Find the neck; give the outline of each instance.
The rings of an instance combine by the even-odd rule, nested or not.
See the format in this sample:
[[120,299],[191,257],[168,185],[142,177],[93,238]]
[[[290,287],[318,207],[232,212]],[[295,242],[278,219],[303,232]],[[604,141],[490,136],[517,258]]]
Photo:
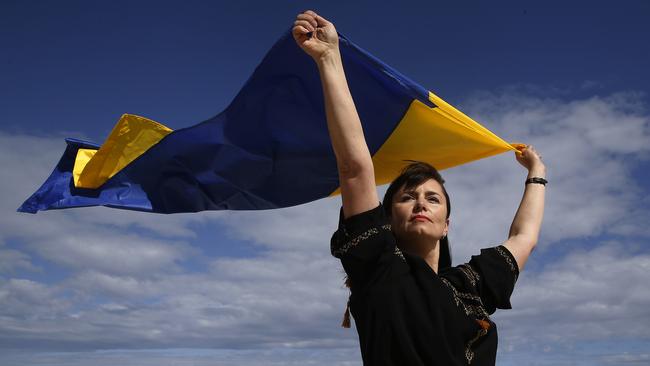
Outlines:
[[439,239],[433,246],[429,243],[417,243],[411,241],[409,247],[402,247],[400,248],[412,254],[419,256],[424,259],[424,260],[435,273],[438,273],[438,264],[439,260],[440,250]]
[[439,255],[439,242],[437,242],[434,249],[431,250],[424,256],[423,257],[425,261],[432,269],[436,274],[438,273]]

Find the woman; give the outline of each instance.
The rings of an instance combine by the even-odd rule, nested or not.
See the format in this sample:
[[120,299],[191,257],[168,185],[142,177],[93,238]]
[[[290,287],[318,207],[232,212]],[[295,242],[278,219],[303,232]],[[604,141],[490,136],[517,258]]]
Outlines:
[[328,127],[337,162],[342,200],[342,208],[339,227],[332,239],[332,254],[340,259],[347,274],[351,293],[348,304],[356,323],[364,365],[494,365],[496,357],[497,335],[496,326],[488,316],[498,308],[510,308],[509,298],[518,275],[537,242],[543,214],[545,182],[545,167],[536,151],[530,146],[521,149],[515,158],[529,171],[524,195],[511,227],[508,239],[502,245],[484,250],[465,264],[451,268],[447,237],[449,226],[450,202],[439,173],[431,166],[421,163],[408,166],[389,188],[381,205],[378,200],[371,157],[363,135],[362,127],[347,85],[338,47],[338,37],[333,24],[311,10],[298,15],[293,27],[293,35],[297,43],[317,63],[323,87]]

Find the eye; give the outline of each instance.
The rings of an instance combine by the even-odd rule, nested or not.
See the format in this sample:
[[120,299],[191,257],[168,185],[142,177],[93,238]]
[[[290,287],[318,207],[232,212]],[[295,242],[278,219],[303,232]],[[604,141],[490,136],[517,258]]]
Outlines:
[[400,199],[401,202],[403,202],[413,199],[413,196],[409,195],[403,195]]
[[428,200],[433,202],[438,203],[440,202],[438,198],[435,196],[430,196],[428,199]]

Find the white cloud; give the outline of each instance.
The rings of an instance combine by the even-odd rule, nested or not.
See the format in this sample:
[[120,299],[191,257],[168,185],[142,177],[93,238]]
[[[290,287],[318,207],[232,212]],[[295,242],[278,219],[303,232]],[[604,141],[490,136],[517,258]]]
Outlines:
[[329,239],[337,227],[340,202],[340,196],[321,200],[300,206],[270,211],[235,211],[219,216],[219,221],[229,229],[230,234],[240,239],[252,241],[265,247],[278,250],[311,251],[315,247],[329,247]]
[[47,260],[69,268],[78,269],[94,269],[108,273],[135,274],[145,275],[165,270],[173,270],[177,261],[183,260],[193,251],[190,246],[179,244],[174,245],[151,240],[135,235],[122,235],[100,230],[93,232],[73,233],[45,240],[34,240],[27,245],[31,250]]
[[[28,281],[40,298],[15,304],[19,290],[8,286],[5,295],[0,297],[0,307],[7,309],[23,309],[34,313],[34,318],[11,317],[2,323],[0,334],[18,340],[36,332],[47,333],[56,329],[66,329],[65,333],[44,342],[44,347],[51,347],[53,343],[66,344],[66,348],[83,349],[89,343],[98,348],[128,348],[133,344],[158,347],[169,345],[188,347],[243,348],[292,348],[348,346],[354,347],[353,332],[339,327],[347,296],[342,287],[342,279],[334,260],[322,260],[320,253],[316,256],[284,256],[229,263],[225,260],[215,266],[215,273],[179,274],[168,274],[146,279],[84,271],[61,283],[49,286]],[[25,304],[68,303],[54,316],[42,317],[37,314],[47,312],[45,308],[27,308]],[[251,268],[263,269],[255,277]],[[243,274],[237,273],[241,265],[245,265]]]
[[0,249],[0,273],[13,273],[14,271],[22,269],[30,271],[36,271],[41,270],[32,264],[29,256],[19,251],[15,250]]
[[[25,329],[22,325],[23,322],[38,320],[56,317],[67,307],[66,301],[56,297],[56,290],[45,285],[34,281],[23,279],[10,279],[8,280],[0,280],[0,318],[3,319],[2,328],[16,330]],[[7,325],[12,323],[16,326],[13,327]]]
[[[501,315],[515,342],[533,343],[541,340],[583,340],[604,339],[612,337],[626,337],[640,339],[650,338],[650,331],[644,323],[637,320],[650,318],[650,291],[646,290],[650,271],[650,253],[629,253],[626,246],[613,242],[604,242],[599,246],[590,250],[575,250],[558,262],[547,265],[543,272],[530,275],[524,274],[517,285],[512,301],[513,308],[522,311],[508,311]],[[533,319],[537,324],[537,332],[524,336],[516,330]]]

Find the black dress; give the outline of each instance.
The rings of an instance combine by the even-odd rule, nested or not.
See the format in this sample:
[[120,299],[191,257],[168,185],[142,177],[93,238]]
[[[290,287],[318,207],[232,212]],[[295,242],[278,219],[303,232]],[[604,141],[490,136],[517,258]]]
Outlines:
[[503,246],[480,250],[482,254],[472,257],[469,263],[440,270],[437,275],[422,258],[400,251],[381,204],[374,209],[343,219],[342,210],[338,229],[331,239],[331,254],[340,259],[347,274],[351,288],[350,307],[357,328],[364,365],[432,366],[437,365],[495,365],[497,345],[497,328],[489,317],[497,308],[511,309],[509,299],[518,275],[518,267],[512,254]]

